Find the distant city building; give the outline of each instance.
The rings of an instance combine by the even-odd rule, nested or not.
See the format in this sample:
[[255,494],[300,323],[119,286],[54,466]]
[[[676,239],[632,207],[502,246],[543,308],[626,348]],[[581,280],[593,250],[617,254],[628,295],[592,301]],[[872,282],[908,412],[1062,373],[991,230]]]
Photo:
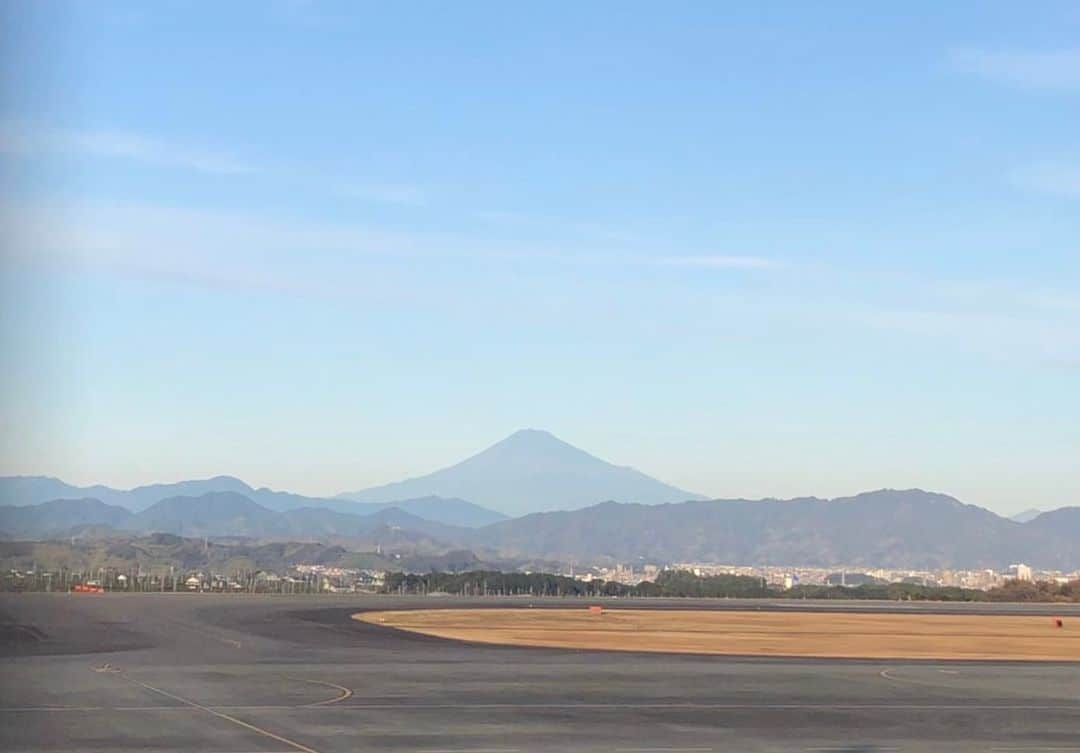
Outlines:
[[1024,563],[1019,563],[1010,567],[1010,571],[1013,571],[1016,580],[1025,581],[1029,582],[1034,580],[1032,568]]

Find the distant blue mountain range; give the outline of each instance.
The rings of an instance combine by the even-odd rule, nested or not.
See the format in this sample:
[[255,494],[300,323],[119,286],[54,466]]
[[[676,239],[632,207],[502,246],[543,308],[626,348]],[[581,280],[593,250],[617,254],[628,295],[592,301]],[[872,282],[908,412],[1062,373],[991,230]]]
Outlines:
[[280,512],[302,508],[314,508],[354,515],[368,515],[392,507],[430,521],[465,527],[480,526],[506,519],[505,515],[461,499],[429,496],[423,498],[390,500],[383,503],[362,503],[333,498],[317,498],[266,489],[255,489],[239,479],[228,476],[138,487],[130,490],[119,490],[103,486],[77,487],[51,477],[24,476],[20,477],[0,477],[0,505],[17,506],[33,505],[54,500],[91,499],[138,513],[163,500],[175,498],[198,498],[208,494],[231,493],[242,496],[267,509]]
[[706,500],[627,468],[609,464],[542,431],[524,430],[457,464],[425,476],[331,498],[318,498],[252,487],[230,475],[120,490],[102,486],[76,487],[48,477],[0,477],[0,537],[33,538],[98,528],[105,531],[164,532],[203,536],[243,536],[266,539],[362,539],[370,543],[372,532],[427,541],[430,550],[468,549],[528,560],[653,562],[706,561],[718,562],[923,567],[1004,567],[1014,561],[1065,569],[1080,567],[1080,507],[1022,516],[1027,522],[1017,522],[947,496],[918,490],[879,490],[844,499],[744,500]]

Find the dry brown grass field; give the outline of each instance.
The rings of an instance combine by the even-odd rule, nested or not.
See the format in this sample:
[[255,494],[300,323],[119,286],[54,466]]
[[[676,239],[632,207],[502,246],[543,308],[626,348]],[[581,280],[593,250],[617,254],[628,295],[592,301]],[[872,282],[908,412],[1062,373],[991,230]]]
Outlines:
[[1049,617],[1035,616],[782,612],[605,609],[600,615],[585,609],[548,609],[502,608],[498,609],[447,609],[364,612],[353,616],[360,621],[438,637],[482,643],[582,649],[739,655],[887,659],[1080,661],[1080,623],[1066,619],[1060,628]]

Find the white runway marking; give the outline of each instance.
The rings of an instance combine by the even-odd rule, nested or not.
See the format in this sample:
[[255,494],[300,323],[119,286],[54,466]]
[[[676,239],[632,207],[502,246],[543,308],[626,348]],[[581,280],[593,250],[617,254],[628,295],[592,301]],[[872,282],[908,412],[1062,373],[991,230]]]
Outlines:
[[168,698],[227,721],[263,736],[285,744],[302,753],[318,753],[320,752],[305,745],[234,717],[185,698],[176,695],[133,678],[126,675],[120,675],[123,679]]
[[[881,678],[900,684],[932,687],[937,688],[944,687],[939,683],[924,679],[897,676],[892,673],[896,668],[884,669],[879,672]],[[958,670],[944,669],[939,668],[937,671],[941,674],[948,675],[957,675],[961,673]]]

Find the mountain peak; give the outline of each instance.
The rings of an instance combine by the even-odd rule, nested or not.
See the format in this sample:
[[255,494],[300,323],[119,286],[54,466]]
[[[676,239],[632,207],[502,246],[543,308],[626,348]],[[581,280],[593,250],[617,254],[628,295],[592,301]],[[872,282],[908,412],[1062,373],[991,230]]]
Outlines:
[[488,449],[501,448],[511,448],[516,450],[533,451],[541,451],[557,449],[563,450],[568,449],[578,452],[584,452],[561,439],[547,430],[530,428],[524,428],[516,431],[493,445]]
[[[231,491],[246,492],[253,491],[252,487],[242,480],[234,476],[221,474],[203,479],[195,479],[176,482],[162,482],[134,488],[132,492],[137,493],[143,489],[204,489],[208,492],[217,491]],[[179,493],[177,496],[186,496]]]
[[497,462],[519,461],[532,462],[547,462],[560,459],[571,462],[575,459],[583,460],[588,459],[602,462],[588,453],[564,441],[548,431],[528,428],[517,431],[463,462],[472,462],[487,458]]
[[532,427],[525,427],[515,431],[507,438],[511,438],[519,436],[527,436],[534,435],[554,438],[554,436],[549,430]]
[[568,443],[546,430],[528,428],[519,430],[496,443],[456,464],[426,475],[366,490],[340,495],[346,498],[366,502],[388,502],[397,499],[427,496],[458,497],[510,514],[580,508],[606,500],[652,504],[700,499],[700,496],[663,483],[631,468],[614,465]]
[[564,443],[552,433],[544,429],[539,429],[530,427],[519,429],[500,442],[519,441],[552,441],[560,443]]
[[853,501],[880,501],[891,502],[895,501],[912,502],[943,502],[951,504],[962,504],[953,497],[942,493],[928,491],[918,488],[895,489],[891,488],[884,488],[860,493],[850,498],[837,498]]
[[1042,515],[1044,511],[1037,508],[1030,508],[1028,509],[1010,516],[1010,519],[1019,523],[1026,523]]
[[206,479],[207,482],[211,482],[232,485],[243,488],[250,489],[253,487],[237,477],[225,474],[219,474]]

